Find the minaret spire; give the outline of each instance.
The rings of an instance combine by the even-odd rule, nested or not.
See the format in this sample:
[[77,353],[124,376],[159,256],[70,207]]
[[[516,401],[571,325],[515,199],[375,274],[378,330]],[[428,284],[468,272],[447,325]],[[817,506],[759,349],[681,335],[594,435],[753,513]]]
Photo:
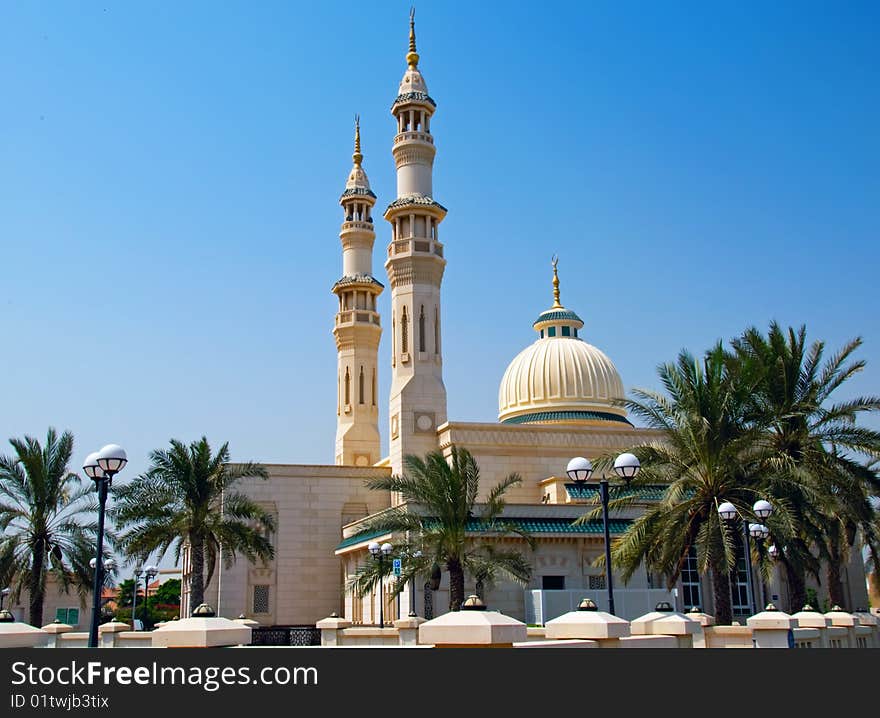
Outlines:
[[416,39],[414,26],[415,8],[413,5],[410,11],[410,22],[409,45],[409,51],[406,57],[407,62],[410,67],[415,69],[418,66],[419,56],[416,49]]
[[553,278],[552,282],[553,286],[554,303],[552,308],[556,309],[559,308],[563,308],[560,302],[560,294],[558,273],[557,268],[558,260],[558,256],[554,255],[551,262],[553,269]]
[[355,137],[354,152],[352,156],[353,161],[356,166],[360,166],[364,157],[361,152],[361,144],[359,122],[359,115],[355,115]]

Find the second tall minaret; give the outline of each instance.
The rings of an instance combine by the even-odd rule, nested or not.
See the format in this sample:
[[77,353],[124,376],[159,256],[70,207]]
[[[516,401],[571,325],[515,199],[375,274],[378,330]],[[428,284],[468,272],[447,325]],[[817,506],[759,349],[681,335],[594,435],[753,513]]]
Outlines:
[[411,12],[409,52],[406,57],[407,67],[391,110],[398,125],[392,151],[397,170],[397,199],[388,206],[384,215],[393,229],[385,266],[391,286],[392,324],[392,380],[389,411],[390,434],[389,457],[393,473],[403,473],[403,456],[410,454],[421,456],[437,448],[437,428],[447,420],[447,398],[442,376],[440,291],[445,265],[438,229],[447,210],[433,199],[432,176],[435,148],[429,125],[436,106],[418,67],[413,16]]
[[331,289],[340,299],[333,332],[336,342],[338,358],[337,426],[335,464],[370,466],[380,460],[380,440],[378,428],[377,385],[377,361],[381,330],[376,301],[384,286],[372,276],[372,253],[375,235],[371,212],[376,201],[362,164],[359,124],[356,119],[353,165],[340,200],[344,215],[340,236],[343,253],[343,275]]

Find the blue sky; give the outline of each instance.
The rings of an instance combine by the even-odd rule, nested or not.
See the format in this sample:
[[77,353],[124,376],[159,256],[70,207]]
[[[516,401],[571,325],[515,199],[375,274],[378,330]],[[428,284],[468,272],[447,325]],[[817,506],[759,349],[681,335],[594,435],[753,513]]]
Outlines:
[[[231,3],[15,2],[0,2],[0,322],[5,344],[0,356],[0,436],[43,435],[50,424],[76,433],[76,466],[89,451],[112,441],[129,449],[129,477],[146,468],[148,451],[174,438],[230,441],[233,458],[288,463],[332,463],[335,426],[335,349],[331,331],[336,301],[329,288],[341,273],[338,198],[351,163],[353,115],[360,112],[366,167],[382,208],[395,197],[390,105],[405,67],[409,3]],[[510,358],[534,339],[530,322],[551,303],[550,256],[559,253],[563,302],[585,318],[584,337],[611,356],[628,387],[657,387],[655,368],[685,347],[697,352],[752,325],[807,323],[809,335],[834,347],[859,334],[868,365],[848,393],[878,393],[880,338],[875,290],[880,212],[880,48],[877,3],[655,3],[609,1],[556,4],[420,2],[416,11],[420,64],[438,108],[431,128],[436,138],[435,195],[450,210],[442,230],[448,264],[443,286],[444,366],[451,419],[495,421],[498,383]],[[373,265],[379,279],[390,229],[380,220]],[[388,335],[381,343],[380,393],[388,394]],[[379,299],[387,326],[389,293]]]

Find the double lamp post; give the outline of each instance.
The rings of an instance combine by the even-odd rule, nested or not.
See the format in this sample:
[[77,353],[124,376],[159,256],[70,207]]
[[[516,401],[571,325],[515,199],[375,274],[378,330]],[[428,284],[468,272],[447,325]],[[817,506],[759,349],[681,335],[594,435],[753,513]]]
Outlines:
[[[609,522],[609,483],[604,474],[599,482],[600,496],[602,506],[605,555],[605,577],[609,608],[609,613],[615,615],[611,561],[610,533]],[[634,454],[627,452],[619,455],[614,462],[614,472],[626,484],[638,474],[640,467],[640,461]],[[591,462],[583,457],[577,457],[568,462],[566,472],[568,477],[577,484],[586,484],[593,474],[593,468]]]
[[95,482],[99,498],[99,507],[95,561],[92,615],[88,647],[98,647],[98,628],[100,621],[101,599],[101,590],[104,581],[105,561],[103,555],[105,512],[108,491],[114,476],[121,471],[127,463],[127,455],[123,448],[114,444],[108,444],[99,451],[89,454],[84,461],[83,470],[86,475]]

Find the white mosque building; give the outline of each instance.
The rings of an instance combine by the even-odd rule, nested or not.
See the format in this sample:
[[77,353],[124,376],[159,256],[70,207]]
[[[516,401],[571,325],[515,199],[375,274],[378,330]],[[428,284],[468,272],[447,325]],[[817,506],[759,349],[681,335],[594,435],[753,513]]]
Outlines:
[[[312,624],[334,612],[356,623],[378,623],[378,595],[358,599],[344,593],[345,578],[370,558],[367,547],[371,541],[394,541],[394,537],[365,530],[366,518],[392,505],[392,496],[365,489],[365,481],[403,472],[403,456],[460,446],[471,451],[481,470],[481,484],[487,489],[513,471],[524,480],[506,495],[505,519],[525,527],[538,542],[533,552],[521,544],[534,566],[530,587],[500,582],[487,592],[487,604],[524,621],[539,623],[567,611],[586,595],[606,606],[604,569],[595,565],[604,548],[602,521],[571,524],[593,506],[597,486],[579,486],[565,479],[565,465],[574,456],[594,457],[619,452],[647,439],[652,432],[634,427],[613,400],[624,395],[623,383],[611,359],[591,343],[578,314],[562,305],[555,261],[553,268],[553,304],[534,319],[535,341],[514,357],[500,381],[498,423],[450,420],[443,376],[441,287],[446,261],[439,228],[448,210],[435,198],[432,176],[436,149],[430,125],[437,106],[421,73],[412,19],[407,64],[391,109],[395,124],[392,153],[397,173],[397,195],[382,214],[391,227],[384,265],[391,296],[391,315],[383,319],[392,336],[388,456],[381,456],[377,390],[378,354],[382,324],[376,301],[386,285],[373,274],[374,208],[377,202],[364,168],[358,127],[352,163],[341,198],[342,275],[331,288],[339,300],[332,330],[338,351],[335,465],[268,465],[269,480],[244,481],[240,487],[274,514],[276,557],[265,565],[242,560],[216,572],[204,595],[222,616],[244,614],[266,626]],[[630,619],[646,612],[663,599],[682,609],[698,606],[712,612],[710,583],[698,574],[694,557],[685,567],[677,586],[670,592],[659,577],[642,570],[627,585],[614,581],[617,614]],[[413,607],[419,615],[447,610],[446,575],[439,585],[408,586],[398,598],[386,590],[385,621],[407,615]],[[626,529],[628,521],[661,495],[661,487],[641,487],[636,503],[610,520],[612,537]],[[864,574],[857,560],[844,579],[854,605],[867,605]],[[733,591],[735,613],[748,614],[745,570]],[[782,584],[768,587],[769,593],[785,592]],[[466,594],[473,591],[473,577],[467,577]],[[190,614],[185,593],[182,614]]]

